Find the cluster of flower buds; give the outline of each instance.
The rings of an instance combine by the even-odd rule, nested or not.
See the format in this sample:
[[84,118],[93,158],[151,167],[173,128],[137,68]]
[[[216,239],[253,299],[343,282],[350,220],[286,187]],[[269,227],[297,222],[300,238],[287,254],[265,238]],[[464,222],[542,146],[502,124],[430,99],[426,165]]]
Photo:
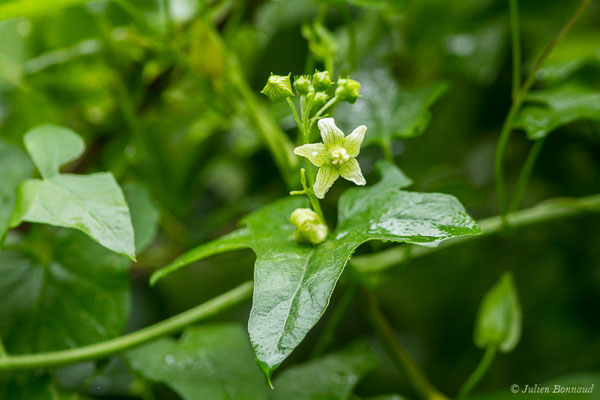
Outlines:
[[[331,95],[327,93],[334,83],[328,71],[315,71],[314,75],[304,75],[296,76],[294,80],[293,87],[299,95],[306,96],[307,101],[311,102],[312,106],[317,107],[322,106],[330,100]],[[271,74],[265,86],[261,92],[269,98],[272,102],[276,103],[284,101],[289,98],[294,96],[290,76],[277,75]],[[348,78],[338,78],[337,85],[334,95],[338,100],[353,103],[359,98],[360,83],[356,81]]]
[[321,220],[317,214],[313,210],[306,208],[299,208],[294,210],[290,217],[290,222],[296,227],[295,236],[295,240],[300,243],[310,243],[315,245],[322,243],[326,239],[328,232],[328,228]]

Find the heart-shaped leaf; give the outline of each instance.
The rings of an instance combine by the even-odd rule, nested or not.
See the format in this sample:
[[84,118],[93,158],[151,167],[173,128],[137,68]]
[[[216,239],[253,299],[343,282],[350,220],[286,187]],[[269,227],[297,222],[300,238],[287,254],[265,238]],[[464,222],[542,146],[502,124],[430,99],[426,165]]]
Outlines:
[[305,199],[289,198],[278,201],[246,217],[242,222],[246,227],[214,242],[198,247],[182,257],[172,265],[152,277],[153,281],[187,264],[206,256],[243,247],[251,247],[257,255],[254,277],[254,294],[248,329],[259,365],[268,377],[295,348],[324,313],[337,281],[350,257],[358,246],[370,240],[383,240],[433,246],[446,239],[479,233],[480,229],[455,198],[446,194],[409,192],[401,190],[411,182],[399,169],[389,163],[380,163],[379,167],[384,179],[372,187],[350,189],[340,199],[338,228],[327,240],[317,246],[301,245],[294,241],[294,227],[288,220],[294,209],[308,206]]
[[96,244],[81,233],[64,231],[62,236],[55,241],[50,237],[43,237],[41,241],[52,250],[51,260],[10,250],[0,253],[0,291],[0,333],[10,353],[27,353],[60,350],[90,344],[116,336],[121,333],[129,311],[129,296],[128,261]]
[[29,153],[44,179],[31,179],[23,182],[19,188],[14,212],[12,216],[11,226],[15,227],[23,221],[34,222],[78,229],[88,235],[107,248],[135,260],[134,234],[128,206],[120,188],[111,173],[100,173],[85,175],[62,174],[58,172],[60,166],[79,157],[84,149],[83,142],[78,135],[66,128],[47,125],[30,130],[25,136],[24,141]]

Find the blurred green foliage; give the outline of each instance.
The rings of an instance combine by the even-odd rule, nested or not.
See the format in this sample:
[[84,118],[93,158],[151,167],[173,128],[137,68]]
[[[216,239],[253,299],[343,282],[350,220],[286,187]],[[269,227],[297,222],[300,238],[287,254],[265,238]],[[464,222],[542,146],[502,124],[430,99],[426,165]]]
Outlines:
[[[148,275],[187,249],[233,230],[242,216],[286,194],[297,182],[297,160],[291,154],[295,125],[285,105],[272,105],[258,94],[271,73],[299,75],[328,67],[337,75],[360,79],[362,96],[354,106],[339,106],[333,114],[345,132],[364,122],[374,134],[366,141],[383,142],[419,191],[455,194],[475,218],[497,214],[492,163],[497,134],[511,102],[510,39],[507,1],[499,0],[289,0],[102,0],[13,0],[0,4],[0,220],[0,230],[9,223],[3,206],[15,202],[6,186],[32,176],[32,166],[25,154],[15,150],[28,130],[43,123],[67,126],[83,136],[87,148],[82,158],[68,165],[64,171],[81,174],[110,170],[125,189],[134,222],[145,234],[137,243],[138,263],[133,265],[108,253],[83,235],[52,227],[28,225],[9,232],[0,260],[0,331],[9,352],[52,350],[90,343],[150,324],[202,302],[252,277],[253,255],[247,250],[206,259],[149,289]],[[479,360],[480,352],[472,343],[472,332],[480,299],[506,269],[512,270],[523,314],[522,340],[512,353],[499,355],[476,393],[499,392],[505,399],[511,384],[560,383],[555,377],[600,370],[600,328],[600,217],[596,215],[527,228],[453,247],[399,266],[379,278],[378,297],[399,338],[441,391],[454,394]],[[533,172],[523,203],[526,207],[550,197],[595,194],[600,186],[600,7],[595,1],[544,65],[520,115],[506,155],[507,181],[511,191],[533,139],[549,135]],[[151,385],[117,359],[58,369],[52,379],[61,391],[113,398],[177,398],[170,388]],[[373,343],[379,366],[352,374],[365,375],[355,388],[356,399],[400,392],[416,399],[405,378],[387,361],[360,312],[362,299],[353,299],[328,350],[339,350],[363,337]],[[521,0],[524,75],[577,6],[571,0]],[[281,368],[281,381],[303,362],[314,362],[312,352],[349,283],[343,278],[324,318]],[[0,386],[15,399],[44,399],[57,393],[47,390],[49,379],[43,372],[32,375],[0,376]],[[45,307],[78,325],[71,337],[52,330],[45,335],[35,325],[48,318]],[[358,157],[368,182],[378,180],[373,166],[384,150],[370,145]],[[46,291],[39,291],[39,277],[29,272],[32,256],[52,261]],[[227,311],[214,319],[246,323],[249,305]],[[338,182],[330,191],[323,208],[330,213],[348,182]],[[35,301],[43,305],[33,326],[18,319]],[[11,303],[12,288],[32,289],[28,304]],[[52,300],[59,290],[67,293],[78,312]],[[82,314],[108,319],[109,330],[96,332],[92,320]],[[117,304],[108,311],[94,306],[103,298]],[[384,248],[387,244],[366,244],[358,252]],[[118,275],[105,286],[105,274]],[[83,264],[88,270],[83,278],[79,275]],[[70,270],[78,273],[63,282]]]

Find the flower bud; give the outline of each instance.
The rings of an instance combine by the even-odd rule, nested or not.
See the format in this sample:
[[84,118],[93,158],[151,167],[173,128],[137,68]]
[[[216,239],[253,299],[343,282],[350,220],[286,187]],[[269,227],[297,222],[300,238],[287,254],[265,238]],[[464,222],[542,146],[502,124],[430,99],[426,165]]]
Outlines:
[[335,94],[340,101],[345,101],[350,103],[354,103],[359,97],[360,83],[356,80],[340,78],[337,83],[338,85]]
[[327,90],[332,84],[332,82],[329,71],[324,71],[320,72],[316,70],[313,76],[313,85],[315,89],[317,92],[321,92]]
[[265,86],[261,92],[269,98],[272,102],[277,103],[283,101],[287,98],[294,96],[291,85],[290,78],[291,73],[286,76],[277,75],[271,74]]
[[297,92],[302,95],[306,95],[308,93],[312,90],[312,86],[311,82],[310,77],[305,75],[300,75],[302,76],[296,76],[294,82],[294,86]]
[[309,101],[313,101],[312,106],[318,108],[322,106],[328,101],[330,97],[327,93],[323,92],[319,92],[311,91],[307,96],[307,100]]
[[317,214],[313,210],[305,208],[301,208],[294,210],[290,217],[290,221],[296,226],[295,236],[295,240],[300,243],[311,243],[315,245],[322,243],[326,239],[328,232],[327,226],[322,222]]

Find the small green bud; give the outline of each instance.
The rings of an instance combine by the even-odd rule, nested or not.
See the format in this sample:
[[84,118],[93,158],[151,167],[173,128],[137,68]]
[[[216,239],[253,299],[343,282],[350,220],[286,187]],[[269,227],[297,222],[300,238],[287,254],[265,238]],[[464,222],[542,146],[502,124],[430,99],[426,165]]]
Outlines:
[[269,98],[272,102],[277,103],[283,101],[287,98],[294,96],[291,85],[290,78],[291,73],[286,76],[277,75],[271,74],[265,86],[261,92]]
[[323,92],[315,92],[313,89],[307,96],[307,100],[309,101],[313,101],[312,106],[317,108],[322,106],[328,101],[330,97],[327,93]]
[[332,84],[331,76],[330,75],[328,71],[324,71],[320,72],[316,70],[313,76],[313,85],[315,89],[317,92],[321,92],[327,90]]
[[294,210],[290,217],[290,221],[296,226],[295,236],[295,240],[300,243],[311,243],[315,245],[322,243],[326,239],[328,232],[327,226],[322,222],[317,214],[313,210],[305,208],[301,208]]
[[306,95],[308,93],[312,90],[312,86],[311,82],[310,77],[305,75],[300,75],[302,76],[296,76],[294,82],[294,86],[297,92],[302,95]]
[[339,78],[337,84],[339,85],[336,89],[335,94],[340,101],[345,101],[350,103],[354,103],[360,97],[359,92],[360,88],[360,84],[358,81],[347,78]]

